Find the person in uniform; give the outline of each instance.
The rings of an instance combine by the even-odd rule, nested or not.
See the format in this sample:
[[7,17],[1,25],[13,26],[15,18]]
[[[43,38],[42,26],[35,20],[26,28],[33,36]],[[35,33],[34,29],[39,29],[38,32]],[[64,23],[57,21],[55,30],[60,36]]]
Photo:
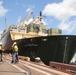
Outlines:
[[17,63],[19,61],[18,56],[18,47],[16,42],[14,42],[12,48],[13,46],[12,58],[12,62],[10,63]]

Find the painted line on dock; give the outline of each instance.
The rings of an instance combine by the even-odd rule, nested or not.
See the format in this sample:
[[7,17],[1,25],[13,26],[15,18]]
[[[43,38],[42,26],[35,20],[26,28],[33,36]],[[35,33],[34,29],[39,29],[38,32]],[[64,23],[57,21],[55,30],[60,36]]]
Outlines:
[[[65,73],[59,71],[59,72],[55,70],[51,69],[50,68],[50,72],[52,72],[52,74],[44,71],[42,71],[39,69],[29,66],[31,63],[20,60],[20,62],[19,63],[24,65],[24,66],[28,66],[27,67],[37,71],[47,75],[56,75],[56,74],[61,75],[65,74],[63,75],[70,75]],[[6,59],[11,60],[9,58]],[[49,70],[47,67],[46,70],[48,69]],[[25,64],[26,64],[27,65],[25,65]],[[33,65],[33,64],[32,63],[32,65]],[[35,65],[35,64],[34,63],[34,65]],[[37,67],[38,67],[38,66],[37,65]],[[39,65],[39,67],[40,67],[40,66]],[[44,67],[43,66],[43,68],[44,68]],[[54,73],[54,74],[53,74],[53,73]]]
[[21,62],[25,64],[31,65],[35,67],[35,66],[39,68],[43,68],[42,69],[50,71],[52,73],[54,73],[54,75],[56,74],[61,75],[69,75],[69,74],[59,71],[49,68],[46,67],[46,68],[42,66],[34,64],[35,63],[31,64],[31,63],[20,60],[20,62]]
[[26,71],[15,65],[10,63],[10,62],[6,60],[7,64],[8,63],[19,70],[27,75],[28,75],[30,74]]
[[42,73],[46,75],[54,75],[56,74],[52,74],[41,70],[28,65],[26,65],[20,62],[20,64],[23,64],[24,66],[28,66],[27,67],[37,71]]
[[[33,69],[33,70],[43,73],[41,74],[50,75],[54,75],[56,74],[52,74],[41,70],[28,65],[29,64],[24,65],[26,64],[19,62],[21,64],[28,67],[29,68]],[[21,71],[27,73],[27,74],[28,75],[28,74],[29,73],[24,70],[20,68],[15,65],[12,64],[8,61],[7,60],[8,63],[12,65],[12,66],[17,68]],[[8,58],[7,57],[7,59],[8,59]],[[9,60],[10,60],[10,59],[9,58]]]

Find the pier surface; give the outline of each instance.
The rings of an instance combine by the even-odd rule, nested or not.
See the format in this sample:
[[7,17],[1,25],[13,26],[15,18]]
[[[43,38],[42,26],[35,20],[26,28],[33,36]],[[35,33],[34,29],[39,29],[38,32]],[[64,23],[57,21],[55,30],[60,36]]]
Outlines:
[[11,56],[7,55],[5,56],[4,54],[3,58],[3,62],[0,62],[0,75],[71,75],[71,74],[66,73],[56,70],[53,69],[48,66],[47,66],[43,64],[43,65],[39,63],[27,61],[24,61],[20,59],[18,63],[14,64],[11,63],[11,58],[12,60]]

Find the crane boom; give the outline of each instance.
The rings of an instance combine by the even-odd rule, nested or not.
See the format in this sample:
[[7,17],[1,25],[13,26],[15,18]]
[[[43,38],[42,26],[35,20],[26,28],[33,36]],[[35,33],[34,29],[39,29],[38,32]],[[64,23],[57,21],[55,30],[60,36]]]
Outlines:
[[30,12],[26,17],[24,20],[28,21],[31,16],[33,13],[34,12]]
[[28,21],[33,13],[34,12],[30,12],[25,18],[22,23],[22,25],[26,25]]
[[19,16],[17,21],[16,26],[20,25],[21,16]]

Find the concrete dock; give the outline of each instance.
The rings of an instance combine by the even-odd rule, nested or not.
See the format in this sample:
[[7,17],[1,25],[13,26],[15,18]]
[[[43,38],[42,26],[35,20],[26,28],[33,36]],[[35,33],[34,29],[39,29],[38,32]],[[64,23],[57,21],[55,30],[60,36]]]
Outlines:
[[0,62],[0,75],[72,75],[70,74],[59,71],[49,68],[49,66],[41,65],[35,62],[32,62],[28,61],[30,62],[27,61],[19,60],[19,63],[13,64],[11,62],[11,58],[12,60],[11,56],[5,55],[7,56],[3,56],[3,62]]

